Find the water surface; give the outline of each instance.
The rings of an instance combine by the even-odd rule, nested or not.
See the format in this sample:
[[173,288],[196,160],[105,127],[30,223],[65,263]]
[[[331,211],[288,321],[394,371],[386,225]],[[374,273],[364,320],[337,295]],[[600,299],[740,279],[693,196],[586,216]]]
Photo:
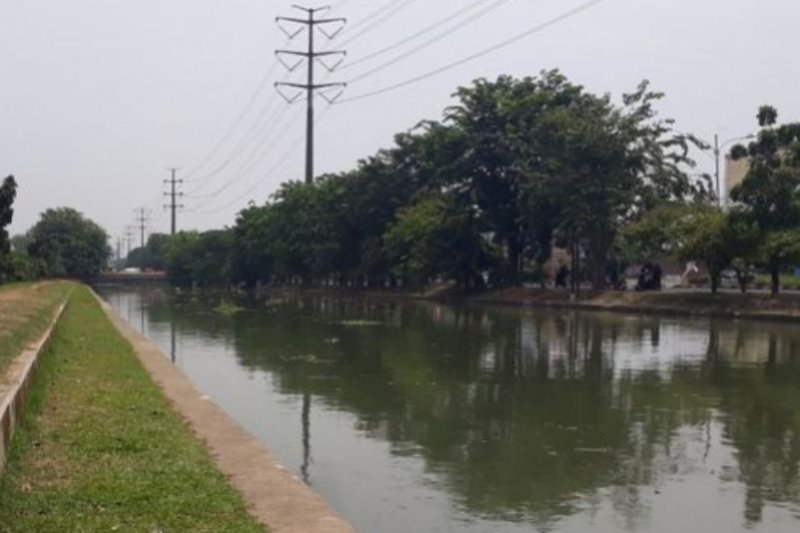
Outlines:
[[748,531],[771,533],[800,532],[800,330],[789,324],[468,306],[326,296],[238,300],[216,294],[176,293],[164,288],[124,289],[105,287],[100,293],[238,422],[262,441],[360,531],[375,533],[438,532],[722,532]]

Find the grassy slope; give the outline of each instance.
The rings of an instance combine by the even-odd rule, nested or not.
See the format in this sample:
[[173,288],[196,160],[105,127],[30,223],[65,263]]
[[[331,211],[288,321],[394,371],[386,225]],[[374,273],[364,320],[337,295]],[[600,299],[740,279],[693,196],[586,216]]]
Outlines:
[[86,288],[78,287],[43,359],[31,399],[28,421],[16,438],[8,468],[0,482],[0,532],[128,531],[154,531],[231,532],[264,530],[247,514],[244,503],[213,464],[205,448],[198,442],[143,369],[128,343],[121,338]]
[[58,305],[63,301],[72,284],[63,282],[45,282],[39,283],[16,284],[0,287],[0,372],[2,372],[11,360],[20,353],[23,347],[40,336],[47,328]]

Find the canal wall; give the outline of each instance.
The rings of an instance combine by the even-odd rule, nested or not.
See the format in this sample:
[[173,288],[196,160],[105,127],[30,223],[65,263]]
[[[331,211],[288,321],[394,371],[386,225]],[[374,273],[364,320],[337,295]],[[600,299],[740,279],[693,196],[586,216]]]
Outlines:
[[61,318],[69,302],[70,294],[56,310],[44,334],[26,348],[11,363],[0,379],[0,475],[5,467],[16,430],[23,418],[28,395],[33,384],[42,354],[52,338],[53,331]]
[[207,396],[198,391],[191,382],[168,358],[161,350],[132,327],[107,303],[95,294],[95,296],[117,330],[131,345],[145,368],[175,409],[186,421],[197,437],[205,443],[220,470],[245,499],[254,517],[269,527],[271,533],[354,533],[354,528],[334,512],[323,498],[289,471],[263,444],[244,430]]

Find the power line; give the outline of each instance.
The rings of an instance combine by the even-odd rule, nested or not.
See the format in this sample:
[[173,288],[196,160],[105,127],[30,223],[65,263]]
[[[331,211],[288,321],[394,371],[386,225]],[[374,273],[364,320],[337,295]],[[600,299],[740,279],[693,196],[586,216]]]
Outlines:
[[420,75],[395,84],[340,100],[336,103],[342,104],[361,100],[396,90],[425,80],[453,69],[462,65],[483,57],[551,27],[583,12],[606,0],[591,0],[556,17],[483,50],[451,63]]
[[405,0],[379,18],[366,26],[356,33],[347,38],[338,45],[343,47],[347,45],[369,33],[400,12],[418,0]]
[[346,70],[384,54],[405,44],[441,26],[450,22],[464,13],[468,12],[480,5],[486,3],[491,0],[479,0],[454,12],[426,27],[404,38],[374,52],[360,58],[354,61],[351,61],[342,66],[342,70]]
[[276,130],[270,131],[264,139],[260,150],[255,158],[250,157],[246,163],[239,170],[236,174],[211,193],[206,196],[207,200],[201,203],[191,211],[196,211],[209,204],[229,187],[248,174],[264,157],[270,150],[273,146],[266,141],[274,135],[280,137],[293,125],[294,119],[300,115],[299,109],[296,114],[292,115],[290,120],[284,124],[280,130]]
[[362,80],[395,64],[426,48],[432,44],[467,26],[469,24],[479,19],[505,4],[511,0],[495,0],[493,3],[469,17],[460,23],[426,40],[409,50],[382,64],[377,66],[366,72],[348,81],[351,84]]
[[[219,207],[209,211],[192,211],[194,214],[203,215],[215,214],[231,207],[240,201],[249,194],[251,193],[263,183],[263,180],[259,180],[250,187],[234,198],[225,204]],[[289,147],[276,162],[276,163],[265,172],[265,177],[269,177],[274,172],[283,165],[299,146],[304,138],[300,135]],[[332,106],[328,105],[316,118],[315,121],[318,124],[325,116]]]
[[265,90],[278,65],[278,61],[274,61],[260,81],[255,91],[237,116],[221,138],[201,162],[189,171],[187,173],[187,178],[195,175],[201,169],[209,163],[212,158],[216,155],[232,136],[241,124],[248,113],[257,100],[259,95]]
[[233,149],[229,156],[210,173],[201,180],[196,186],[189,190],[187,194],[191,196],[206,187],[211,180],[227,168],[245,151],[254,144],[255,140],[263,135],[264,130],[273,122],[280,119],[285,110],[282,106],[277,105],[278,99],[273,99],[269,104],[265,105],[261,112],[259,113],[260,117],[254,122],[243,137],[239,141]]
[[381,5],[379,8],[378,8],[363,18],[350,25],[349,29],[351,32],[355,30],[363,25],[368,23],[375,18],[380,16],[384,12],[392,7],[398,0],[391,0]]

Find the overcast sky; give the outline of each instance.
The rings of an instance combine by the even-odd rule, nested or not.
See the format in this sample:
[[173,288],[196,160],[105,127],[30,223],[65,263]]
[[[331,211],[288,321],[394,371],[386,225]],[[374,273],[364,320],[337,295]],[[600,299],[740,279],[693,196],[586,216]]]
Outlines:
[[[145,205],[152,213],[151,231],[169,231],[169,217],[163,214],[161,194],[167,166],[178,166],[187,180],[186,212],[179,216],[179,227],[203,229],[233,224],[236,212],[252,198],[261,204],[285,179],[303,179],[303,104],[287,105],[274,94],[273,82],[284,78],[283,67],[274,68],[274,48],[304,46],[304,35],[289,44],[274,22],[277,15],[297,15],[285,0],[0,0],[0,177],[14,173],[20,186],[12,232],[26,231],[46,207],[73,206],[99,223],[115,238],[134,220],[134,209]],[[317,173],[350,169],[358,160],[392,144],[392,136],[424,119],[439,118],[454,89],[479,77],[493,78],[505,73],[524,76],[555,67],[592,91],[622,94],[646,78],[667,95],[660,110],[678,121],[678,128],[710,139],[717,131],[724,140],[753,131],[757,106],[768,102],[779,109],[782,121],[800,120],[800,64],[795,57],[800,47],[800,3],[796,0],[605,0],[588,10],[506,48],[422,82],[378,96],[331,107],[318,103]],[[351,84],[345,98],[400,82],[462,58],[558,16],[587,0],[485,0],[454,20],[451,25],[487,8],[485,15],[393,66]],[[448,16],[454,16],[478,0],[333,0],[333,16],[348,17],[351,25],[334,42],[344,42],[353,62]],[[320,79],[348,81],[449,28],[447,24],[402,47]],[[702,170],[712,171],[712,159],[698,156]],[[394,7],[371,19],[364,19],[388,3]]]

